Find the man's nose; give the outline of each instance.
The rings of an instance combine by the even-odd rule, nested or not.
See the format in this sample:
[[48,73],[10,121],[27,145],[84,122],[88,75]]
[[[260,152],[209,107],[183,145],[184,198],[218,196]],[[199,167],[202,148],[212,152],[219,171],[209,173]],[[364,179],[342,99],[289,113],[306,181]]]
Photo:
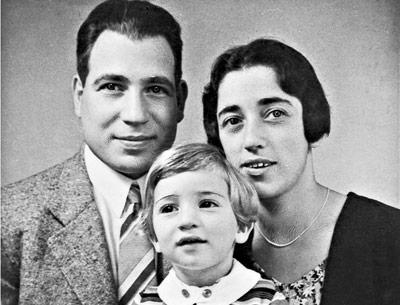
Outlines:
[[121,119],[127,124],[142,124],[146,123],[149,119],[148,106],[145,98],[139,90],[129,90],[125,95],[123,99],[123,104],[122,109],[120,115]]
[[243,135],[243,147],[247,150],[251,152],[257,152],[257,150],[262,148],[265,147],[267,139],[267,131],[263,125],[263,123],[258,120],[249,120],[245,128]]

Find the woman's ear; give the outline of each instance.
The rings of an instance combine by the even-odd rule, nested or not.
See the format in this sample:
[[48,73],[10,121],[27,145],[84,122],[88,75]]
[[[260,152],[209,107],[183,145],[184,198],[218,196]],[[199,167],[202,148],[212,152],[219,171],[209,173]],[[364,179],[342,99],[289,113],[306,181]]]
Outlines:
[[241,244],[246,242],[248,238],[250,233],[252,230],[254,226],[254,224],[250,225],[252,226],[244,226],[243,228],[239,228],[235,238],[236,243],[237,243]]

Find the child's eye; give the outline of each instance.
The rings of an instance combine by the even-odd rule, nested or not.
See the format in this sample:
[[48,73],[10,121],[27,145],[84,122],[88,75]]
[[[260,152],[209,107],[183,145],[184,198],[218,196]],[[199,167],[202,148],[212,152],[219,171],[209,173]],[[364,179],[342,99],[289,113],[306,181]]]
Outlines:
[[164,214],[165,213],[171,213],[177,210],[177,207],[175,205],[171,204],[165,204],[167,205],[163,205],[159,210],[159,212]]
[[200,201],[199,206],[201,208],[206,208],[216,207],[220,206],[214,201],[207,199]]

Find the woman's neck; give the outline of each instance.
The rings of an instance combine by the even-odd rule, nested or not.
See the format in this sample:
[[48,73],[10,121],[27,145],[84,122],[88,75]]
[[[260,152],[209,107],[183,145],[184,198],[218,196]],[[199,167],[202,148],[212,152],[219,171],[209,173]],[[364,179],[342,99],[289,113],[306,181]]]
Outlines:
[[315,182],[306,186],[302,185],[301,189],[295,188],[279,197],[266,199],[261,199],[261,209],[259,210],[258,223],[262,231],[272,238],[276,237],[279,239],[288,239],[306,227],[312,220],[319,211],[325,202],[327,192],[327,188]]

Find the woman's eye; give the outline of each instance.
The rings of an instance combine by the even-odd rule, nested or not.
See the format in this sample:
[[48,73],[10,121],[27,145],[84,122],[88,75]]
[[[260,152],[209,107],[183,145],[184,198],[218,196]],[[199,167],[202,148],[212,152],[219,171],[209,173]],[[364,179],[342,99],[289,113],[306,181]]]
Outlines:
[[199,207],[202,208],[206,208],[217,207],[218,205],[217,203],[211,200],[203,200],[199,203]]
[[160,213],[171,213],[175,211],[176,211],[176,207],[175,206],[171,204],[168,204],[163,206],[159,209]]
[[265,115],[265,119],[273,120],[278,119],[280,119],[286,115],[286,114],[287,113],[282,110],[274,109],[276,110],[268,111]]
[[233,126],[238,124],[242,121],[237,117],[233,117],[229,118],[223,121],[223,126],[227,126],[228,125]]
[[279,110],[274,110],[272,113],[273,116],[277,118],[282,116],[283,114],[283,112]]

